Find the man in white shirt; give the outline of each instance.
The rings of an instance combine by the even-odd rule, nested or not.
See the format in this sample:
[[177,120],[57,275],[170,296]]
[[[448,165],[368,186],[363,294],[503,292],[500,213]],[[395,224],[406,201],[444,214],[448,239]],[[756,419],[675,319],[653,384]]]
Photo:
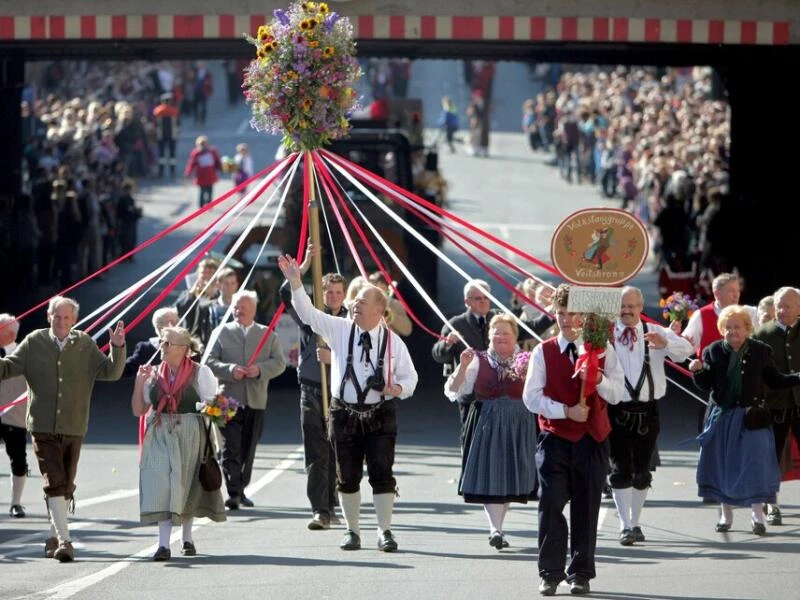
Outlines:
[[641,290],[627,285],[623,290],[620,320],[615,323],[614,336],[615,350],[625,376],[622,403],[607,408],[612,429],[609,438],[610,462],[611,468],[609,480],[620,521],[620,544],[627,546],[646,539],[639,525],[639,519],[651,482],[650,464],[660,427],[658,406],[656,401],[666,394],[665,357],[681,363],[693,353],[692,343],[668,329],[656,325],[642,323],[641,316],[644,301]]
[[327,341],[331,351],[331,428],[336,458],[340,501],[348,531],[339,547],[345,550],[360,550],[360,486],[365,458],[378,522],[378,549],[387,552],[396,551],[398,546],[391,531],[392,509],[396,486],[393,470],[396,435],[396,413],[395,400],[411,397],[417,384],[418,377],[404,341],[381,323],[387,303],[386,297],[380,289],[370,285],[361,289],[351,308],[352,318],[336,317],[314,308],[302,285],[300,269],[295,259],[289,256],[281,256],[277,263],[292,288],[292,304],[299,318]]

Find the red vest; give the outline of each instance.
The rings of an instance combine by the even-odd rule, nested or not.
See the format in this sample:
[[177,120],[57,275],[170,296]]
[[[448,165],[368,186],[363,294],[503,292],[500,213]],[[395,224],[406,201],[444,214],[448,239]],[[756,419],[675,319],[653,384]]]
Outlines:
[[717,324],[718,320],[715,310],[715,303],[711,303],[699,309],[702,326],[702,334],[699,346],[697,349],[697,354],[698,358],[702,358],[702,353],[704,349],[712,343],[723,338],[718,330]]
[[[543,391],[545,395],[555,401],[571,406],[578,404],[581,386],[579,377],[572,378],[574,367],[567,355],[561,352],[557,336],[542,343],[546,372],[546,383]],[[595,392],[585,400],[590,408],[588,421],[581,423],[567,419],[549,419],[539,414],[540,428],[572,442],[578,442],[587,432],[596,442],[603,442],[609,435],[611,428],[607,414],[607,403]],[[604,358],[600,358],[600,368],[604,368]]]

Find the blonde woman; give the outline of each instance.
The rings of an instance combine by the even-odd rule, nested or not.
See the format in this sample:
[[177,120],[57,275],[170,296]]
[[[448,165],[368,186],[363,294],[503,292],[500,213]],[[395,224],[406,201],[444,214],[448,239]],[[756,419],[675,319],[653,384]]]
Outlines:
[[701,447],[697,470],[697,480],[700,497],[713,499],[721,504],[721,516],[716,526],[717,532],[728,532],[732,524],[734,506],[750,506],[752,510],[751,521],[752,532],[757,535],[766,535],[766,520],[763,510],[763,503],[774,503],[780,482],[780,470],[776,458],[774,437],[771,431],[769,413],[759,424],[754,417],[760,414],[759,407],[764,398],[765,382],[771,389],[782,389],[800,385],[800,374],[782,374],[776,369],[771,349],[766,343],[750,338],[753,326],[748,307],[732,305],[723,309],[718,318],[718,329],[724,338],[711,344],[704,349],[701,360],[694,359],[689,366],[698,388],[711,391],[711,403],[703,432],[699,436]]
[[142,523],[158,523],[159,535],[159,546],[153,557],[153,561],[166,561],[171,558],[170,541],[173,523],[182,525],[182,555],[194,556],[197,552],[191,535],[194,517],[206,517],[216,522],[226,521],[226,517],[221,490],[211,492],[204,490],[199,481],[199,470],[206,442],[206,430],[203,416],[197,411],[196,403],[214,398],[218,384],[209,368],[193,361],[190,357],[198,351],[199,344],[184,327],[163,327],[160,336],[161,363],[157,368],[147,364],[138,368],[132,400],[133,415],[140,416],[147,413],[147,427],[143,442],[140,469],[140,519]]

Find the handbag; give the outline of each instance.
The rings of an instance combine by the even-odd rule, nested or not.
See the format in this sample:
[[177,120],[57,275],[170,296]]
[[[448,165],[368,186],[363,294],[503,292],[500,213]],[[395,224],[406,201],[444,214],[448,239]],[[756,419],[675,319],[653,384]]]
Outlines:
[[222,484],[222,474],[211,443],[211,421],[206,421],[206,441],[202,458],[199,470],[199,480],[204,490],[211,492],[219,490]]
[[743,423],[744,427],[749,430],[756,430],[766,428],[771,424],[772,420],[770,412],[763,404],[754,405],[747,408],[744,416]]

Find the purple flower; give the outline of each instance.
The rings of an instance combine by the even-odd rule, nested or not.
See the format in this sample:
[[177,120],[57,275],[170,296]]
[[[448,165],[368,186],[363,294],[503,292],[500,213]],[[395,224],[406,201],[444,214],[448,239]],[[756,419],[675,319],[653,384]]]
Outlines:
[[335,24],[339,19],[339,15],[335,12],[331,12],[325,19],[323,24],[326,31],[331,32]]
[[283,9],[275,9],[273,12],[274,17],[283,25],[289,25],[290,21],[288,16]]

